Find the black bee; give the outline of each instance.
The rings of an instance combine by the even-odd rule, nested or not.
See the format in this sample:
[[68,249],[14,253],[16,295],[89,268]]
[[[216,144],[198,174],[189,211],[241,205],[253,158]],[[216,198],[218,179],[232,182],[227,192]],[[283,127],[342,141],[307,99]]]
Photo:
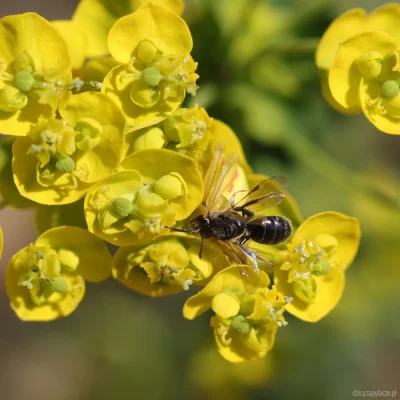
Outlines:
[[238,160],[233,154],[223,161],[223,144],[217,144],[212,162],[205,178],[205,194],[202,206],[201,214],[193,218],[190,223],[191,229],[170,228],[171,230],[193,234],[199,234],[202,240],[199,251],[199,257],[201,258],[205,239],[212,239],[234,263],[238,265],[246,290],[250,293],[254,292],[258,286],[259,276],[258,261],[273,266],[271,262],[265,259],[266,253],[261,256],[259,251],[249,248],[245,245],[250,239],[261,244],[276,245],[285,241],[292,235],[292,228],[289,220],[281,216],[274,216],[254,217],[254,213],[263,209],[276,206],[284,200],[287,186],[287,180],[283,175],[267,179],[255,186],[243,197],[237,201],[236,199],[242,191],[236,192],[231,196],[229,203],[221,194],[221,187],[231,168]]

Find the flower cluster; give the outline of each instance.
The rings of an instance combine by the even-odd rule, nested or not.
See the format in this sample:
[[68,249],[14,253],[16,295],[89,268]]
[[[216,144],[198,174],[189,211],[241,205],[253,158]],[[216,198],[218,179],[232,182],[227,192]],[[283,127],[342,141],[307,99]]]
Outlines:
[[[189,290],[192,294],[183,307],[184,316],[190,320],[212,308],[211,323],[220,355],[233,363],[263,357],[273,347],[277,331],[288,324],[283,315],[287,312],[305,321],[316,322],[335,307],[344,289],[344,273],[356,254],[360,238],[358,220],[335,212],[320,213],[304,221],[294,199],[288,193],[280,204],[258,210],[256,217],[282,216],[295,233],[290,240],[273,246],[250,241],[243,250],[248,263],[241,265],[216,239],[203,241],[189,227],[211,195],[218,204],[228,204],[238,193],[252,189],[267,177],[253,174],[235,133],[223,122],[210,118],[205,110],[196,105],[190,108],[181,107],[186,94],[195,95],[197,90],[197,64],[190,55],[193,43],[189,28],[179,14],[183,7],[181,0],[135,1],[120,15],[113,14],[97,0],[82,0],[71,21],[47,21],[33,12],[0,19],[0,133],[17,137],[12,144],[12,169],[3,193],[12,187],[37,210],[37,223],[42,236],[13,256],[6,270],[6,286],[12,308],[21,320],[46,321],[67,316],[77,308],[85,293],[85,281],[99,282],[111,276],[129,288],[147,296],[166,296]],[[377,62],[362,54],[357,60],[361,73],[372,74]],[[242,281],[245,271],[260,278],[251,294]],[[396,53],[389,46],[383,54],[382,71],[389,74],[387,65]],[[225,177],[218,162],[223,159],[231,164]],[[268,256],[268,263],[257,265],[257,258]],[[219,185],[210,186],[210,176],[215,176]],[[0,231],[0,256],[4,242]],[[107,27],[97,21],[112,21]],[[11,152],[11,139],[5,143]],[[210,195],[217,187],[220,193]],[[201,289],[195,295],[194,286]]]
[[316,62],[320,71],[323,93],[328,102],[336,109],[347,114],[359,113],[360,109],[369,120],[373,124],[380,130],[389,134],[400,134],[400,57],[399,53],[400,43],[400,5],[396,3],[389,3],[378,8],[366,16],[364,9],[353,9],[340,16],[332,23],[323,36],[318,47],[316,55]]

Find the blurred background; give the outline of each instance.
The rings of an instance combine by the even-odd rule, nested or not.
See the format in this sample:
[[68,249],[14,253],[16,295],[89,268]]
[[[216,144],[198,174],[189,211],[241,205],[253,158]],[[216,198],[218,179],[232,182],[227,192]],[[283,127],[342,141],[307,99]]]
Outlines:
[[[11,255],[38,237],[34,213],[25,201],[0,210],[0,221],[6,241],[0,269],[0,398],[5,400],[180,399],[322,399],[331,400],[351,398],[356,390],[400,390],[400,330],[399,307],[400,258],[399,250],[400,230],[400,138],[379,132],[362,116],[345,117],[335,112],[321,96],[317,69],[314,63],[314,53],[318,40],[333,19],[351,7],[363,7],[369,11],[384,3],[378,0],[217,0],[187,0],[184,17],[190,25],[194,41],[193,58],[199,62],[200,90],[195,100],[207,109],[210,115],[228,123],[240,137],[249,160],[255,172],[267,175],[287,174],[291,191],[305,217],[322,211],[335,210],[360,218],[363,236],[359,255],[347,273],[347,284],[342,300],[333,312],[317,324],[309,324],[288,316],[289,327],[279,330],[275,347],[265,359],[234,366],[224,361],[217,352],[207,315],[191,322],[184,320],[180,312],[186,294],[161,299],[152,299],[133,293],[112,280],[98,285],[88,284],[86,298],[75,313],[66,319],[49,323],[24,323],[19,321],[10,309],[4,287],[4,271]],[[3,0],[0,4],[0,16],[34,10],[49,20],[71,18],[77,0]],[[3,169],[0,178],[0,191],[9,177],[9,172]],[[7,146],[2,146],[0,161],[7,158]]]

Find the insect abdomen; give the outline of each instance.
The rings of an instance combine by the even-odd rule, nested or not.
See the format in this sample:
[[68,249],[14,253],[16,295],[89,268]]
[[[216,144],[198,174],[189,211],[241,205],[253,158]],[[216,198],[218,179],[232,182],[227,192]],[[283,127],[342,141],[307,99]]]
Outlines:
[[266,244],[275,245],[281,243],[285,241],[291,236],[292,230],[290,222],[285,218],[278,216],[268,216],[255,219],[247,223],[247,228],[251,236],[251,239],[261,244]]

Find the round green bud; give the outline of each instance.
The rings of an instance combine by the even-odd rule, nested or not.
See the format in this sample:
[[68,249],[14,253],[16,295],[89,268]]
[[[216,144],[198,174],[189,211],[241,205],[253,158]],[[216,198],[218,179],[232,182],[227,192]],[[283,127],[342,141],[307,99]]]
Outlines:
[[113,206],[113,210],[117,215],[118,217],[123,218],[127,217],[132,212],[134,207],[132,202],[127,199],[121,197],[114,199]]
[[68,284],[64,279],[60,277],[57,277],[50,280],[50,287],[53,292],[55,292],[64,293],[68,291]]
[[33,85],[34,81],[34,79],[30,72],[24,71],[20,71],[15,74],[14,79],[15,86],[20,90],[24,92],[26,92],[30,91]]
[[142,73],[142,78],[145,83],[150,86],[154,87],[158,85],[163,78],[163,76],[159,70],[154,67],[150,67],[145,69]]
[[163,132],[160,128],[156,127],[152,127],[146,129],[142,134],[137,137],[133,144],[133,151],[136,152],[141,150],[150,149],[156,149],[163,148],[166,142],[166,138]]
[[27,105],[28,99],[26,95],[21,91],[14,87],[10,85],[6,85],[0,92],[0,110],[7,112],[15,112],[21,109]]
[[331,266],[329,262],[325,260],[322,260],[322,261],[318,263],[313,265],[311,268],[312,273],[316,275],[321,275],[325,274],[329,272],[331,268]]
[[149,108],[154,106],[160,99],[161,95],[159,89],[155,87],[150,87],[144,84],[144,87],[139,90],[134,86],[132,88],[130,92],[130,97],[133,103],[142,108]]
[[367,79],[373,79],[377,78],[381,74],[383,67],[383,59],[380,53],[371,51],[365,53],[357,59],[356,58],[356,63],[358,67],[361,74]]
[[246,334],[250,331],[251,325],[248,321],[247,318],[240,314],[238,315],[237,315],[232,319],[231,326],[233,329],[242,334]]
[[154,59],[157,54],[158,50],[157,48],[151,41],[147,40],[144,40],[139,44],[138,49],[138,57],[143,61],[146,63],[149,63],[154,60]]
[[390,100],[395,98],[400,92],[400,88],[398,82],[394,80],[387,80],[382,84],[381,89],[381,93],[382,97],[383,97]]
[[307,279],[299,279],[293,282],[293,289],[297,297],[306,303],[311,303],[315,300],[317,292],[317,288],[315,279],[311,276]]
[[63,173],[69,173],[75,170],[75,163],[73,159],[69,156],[58,153],[57,154],[56,156],[57,160],[55,166],[56,171]]
[[171,173],[163,176],[155,182],[153,186],[155,193],[167,200],[172,200],[183,195],[184,191],[183,178],[178,174]]

